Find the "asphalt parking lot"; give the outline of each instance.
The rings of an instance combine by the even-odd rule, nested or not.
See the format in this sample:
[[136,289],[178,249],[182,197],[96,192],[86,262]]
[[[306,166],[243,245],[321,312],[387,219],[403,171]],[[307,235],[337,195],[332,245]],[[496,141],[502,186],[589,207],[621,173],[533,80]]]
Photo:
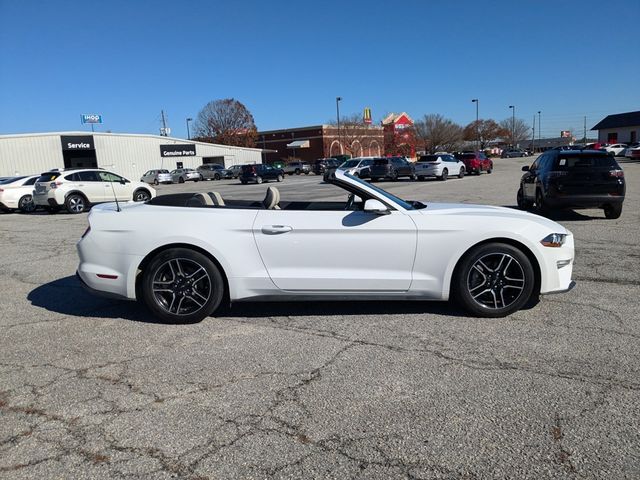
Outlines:
[[[575,289],[567,294],[544,297],[537,306],[502,319],[471,319],[453,305],[421,302],[238,304],[222,316],[187,326],[156,324],[142,306],[94,297],[84,292],[74,277],[77,259],[74,245],[87,226],[86,215],[0,214],[0,478],[234,478],[410,478],[414,479],[495,478],[640,478],[640,246],[640,163],[624,163],[628,194],[620,220],[606,220],[598,209],[563,213],[552,217],[574,232],[576,245]],[[513,206],[521,167],[532,159],[496,159],[494,174],[445,181],[378,183],[403,198]],[[158,193],[217,190],[225,197],[262,199],[267,185],[245,185],[228,180],[159,186]],[[278,185],[282,199],[330,198],[339,192],[312,175],[288,177]]]

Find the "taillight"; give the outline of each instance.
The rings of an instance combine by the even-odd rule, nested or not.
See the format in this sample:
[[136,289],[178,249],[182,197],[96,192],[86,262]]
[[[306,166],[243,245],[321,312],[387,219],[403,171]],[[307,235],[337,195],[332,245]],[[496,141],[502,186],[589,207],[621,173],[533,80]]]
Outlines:
[[57,181],[55,182],[51,182],[49,186],[50,186],[51,189],[56,189],[58,186],[62,185],[63,182]]
[[568,172],[566,171],[550,171],[548,175],[550,179],[551,178],[554,178],[568,175]]
[[623,171],[619,169],[614,169],[616,170],[611,170],[608,172],[610,177],[618,178],[622,178],[624,177],[624,173]]

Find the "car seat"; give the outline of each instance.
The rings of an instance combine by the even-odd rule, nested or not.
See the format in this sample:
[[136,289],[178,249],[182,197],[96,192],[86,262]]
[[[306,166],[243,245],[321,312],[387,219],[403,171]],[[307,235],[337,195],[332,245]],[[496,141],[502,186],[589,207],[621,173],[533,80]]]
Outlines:
[[274,187],[268,187],[266,195],[263,204],[264,208],[268,210],[280,210],[279,203],[280,199],[280,195],[278,190]]

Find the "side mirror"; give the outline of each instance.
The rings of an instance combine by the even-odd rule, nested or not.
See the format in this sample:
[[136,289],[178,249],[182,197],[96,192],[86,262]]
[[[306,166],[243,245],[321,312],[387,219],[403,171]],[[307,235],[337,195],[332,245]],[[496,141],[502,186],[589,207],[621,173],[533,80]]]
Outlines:
[[391,213],[387,206],[378,200],[374,199],[370,199],[365,202],[364,207],[364,211],[367,212],[374,213],[380,215],[386,215]]
[[525,172],[530,170],[530,167],[525,165],[525,166],[522,167],[522,171],[526,171]]
[[127,180],[125,179],[121,179],[119,182],[120,184],[125,185],[127,182]]

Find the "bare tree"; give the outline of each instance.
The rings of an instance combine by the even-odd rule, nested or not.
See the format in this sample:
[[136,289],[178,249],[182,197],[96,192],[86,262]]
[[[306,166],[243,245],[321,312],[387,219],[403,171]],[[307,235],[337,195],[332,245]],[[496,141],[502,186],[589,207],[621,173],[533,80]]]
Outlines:
[[510,143],[513,147],[531,138],[531,128],[526,124],[524,120],[517,118],[516,117],[514,122],[513,117],[509,117],[500,122],[500,126],[503,131],[500,136],[504,141]]
[[[337,135],[345,151],[352,156],[362,156],[369,147],[373,140],[377,141],[375,137],[381,137],[382,133],[378,127],[374,127],[364,122],[361,115],[356,113],[351,115],[345,116],[340,118],[340,128]],[[337,121],[331,121],[330,125],[337,127]]]
[[458,147],[463,139],[463,130],[461,126],[439,114],[430,114],[425,116],[414,124],[416,136],[424,143],[426,150],[432,153],[439,150],[452,151]]
[[253,117],[247,108],[240,102],[234,99],[222,99],[212,101],[206,104],[199,113],[194,124],[194,131],[196,139],[218,144],[247,147],[254,147],[257,139],[257,131]]
[[473,121],[464,128],[463,138],[467,141],[476,141],[478,138],[480,142],[480,150],[486,148],[487,144],[500,138],[505,134],[505,132],[500,125],[491,119]]

